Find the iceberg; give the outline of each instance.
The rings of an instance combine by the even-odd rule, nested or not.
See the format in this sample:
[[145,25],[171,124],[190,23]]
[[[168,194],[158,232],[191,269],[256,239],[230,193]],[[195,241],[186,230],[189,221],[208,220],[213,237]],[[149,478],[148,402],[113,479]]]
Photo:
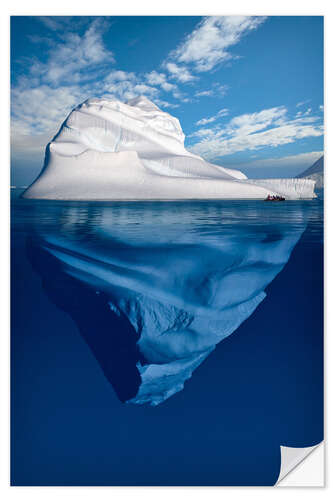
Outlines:
[[286,264],[306,225],[306,214],[301,208],[287,212],[288,223],[276,221],[274,226],[271,211],[259,203],[249,215],[247,206],[242,208],[242,202],[232,202],[221,209],[216,202],[178,202],[174,204],[156,203],[78,204],[56,205],[59,214],[48,227],[36,227],[36,236],[29,241],[27,249],[30,261],[42,279],[44,289],[52,301],[71,316],[121,401],[136,404],[158,405],[183,389],[184,384],[221,341],[229,336],[251,315],[266,296],[266,288]]
[[314,198],[314,181],[310,179],[283,179],[249,180],[241,171],[226,168],[208,162],[184,148],[185,137],[177,118],[161,110],[152,102],[143,95],[123,103],[118,100],[91,98],[76,107],[69,115],[52,141],[47,145],[43,169],[37,178],[23,194],[25,198],[64,200],[166,200],[189,199],[265,199],[268,194],[279,195],[289,199]]

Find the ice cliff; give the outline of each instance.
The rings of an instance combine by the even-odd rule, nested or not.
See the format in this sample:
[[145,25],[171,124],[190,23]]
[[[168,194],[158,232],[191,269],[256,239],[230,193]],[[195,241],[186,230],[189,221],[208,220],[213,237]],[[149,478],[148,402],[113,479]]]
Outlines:
[[195,199],[264,199],[269,194],[279,194],[291,199],[314,197],[314,181],[307,179],[248,180],[242,172],[218,166],[208,162],[186,150],[184,146],[184,136],[178,119],[162,111],[143,95],[125,103],[119,101],[93,98],[84,102],[71,112],[52,141],[46,147],[44,166],[39,176],[24,193],[24,198],[35,198],[69,200],[86,200]]

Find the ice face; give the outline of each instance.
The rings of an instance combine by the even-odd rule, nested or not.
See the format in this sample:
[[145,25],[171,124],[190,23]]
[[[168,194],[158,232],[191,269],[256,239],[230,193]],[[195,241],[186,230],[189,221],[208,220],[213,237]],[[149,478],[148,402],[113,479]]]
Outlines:
[[157,405],[182,389],[194,371],[207,357],[217,344],[234,332],[255,310],[265,296],[266,287],[284,267],[305,226],[304,214],[294,210],[286,225],[272,225],[271,214],[255,206],[245,220],[239,220],[240,207],[228,206],[220,211],[219,206],[193,203],[155,204],[65,206],[50,229],[37,228],[38,238],[29,242],[28,251],[31,262],[42,277],[45,290],[54,302],[71,315],[120,399],[132,403]]
[[314,181],[307,179],[288,179],[288,183],[268,180],[249,181],[241,171],[225,168],[208,162],[186,150],[184,146],[184,134],[177,118],[161,110],[146,97],[141,96],[124,103],[119,101],[93,98],[86,101],[72,111],[61,127],[58,133],[46,148],[44,166],[40,175],[26,191],[23,196],[27,198],[36,198],[70,200],[106,200],[221,199],[264,199],[269,194],[282,195],[288,198],[312,198],[314,194]]

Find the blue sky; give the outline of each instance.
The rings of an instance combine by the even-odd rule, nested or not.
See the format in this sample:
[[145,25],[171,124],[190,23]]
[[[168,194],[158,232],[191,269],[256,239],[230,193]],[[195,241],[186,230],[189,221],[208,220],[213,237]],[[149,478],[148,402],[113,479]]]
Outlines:
[[45,147],[73,107],[90,97],[117,98],[124,101],[138,95],[145,95],[167,112],[178,117],[186,137],[187,148],[211,161],[228,167],[239,168],[250,177],[290,177],[298,174],[319,158],[323,150],[323,18],[319,16],[279,16],[269,17],[247,16],[212,17],[39,17],[11,17],[11,90],[12,184],[28,185],[40,171]]

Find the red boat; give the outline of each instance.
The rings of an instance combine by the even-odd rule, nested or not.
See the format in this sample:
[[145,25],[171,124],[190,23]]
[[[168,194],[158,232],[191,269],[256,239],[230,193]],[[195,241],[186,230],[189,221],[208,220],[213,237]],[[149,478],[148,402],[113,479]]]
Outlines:
[[285,198],[281,196],[275,195],[268,195],[266,199],[263,201],[285,201]]

